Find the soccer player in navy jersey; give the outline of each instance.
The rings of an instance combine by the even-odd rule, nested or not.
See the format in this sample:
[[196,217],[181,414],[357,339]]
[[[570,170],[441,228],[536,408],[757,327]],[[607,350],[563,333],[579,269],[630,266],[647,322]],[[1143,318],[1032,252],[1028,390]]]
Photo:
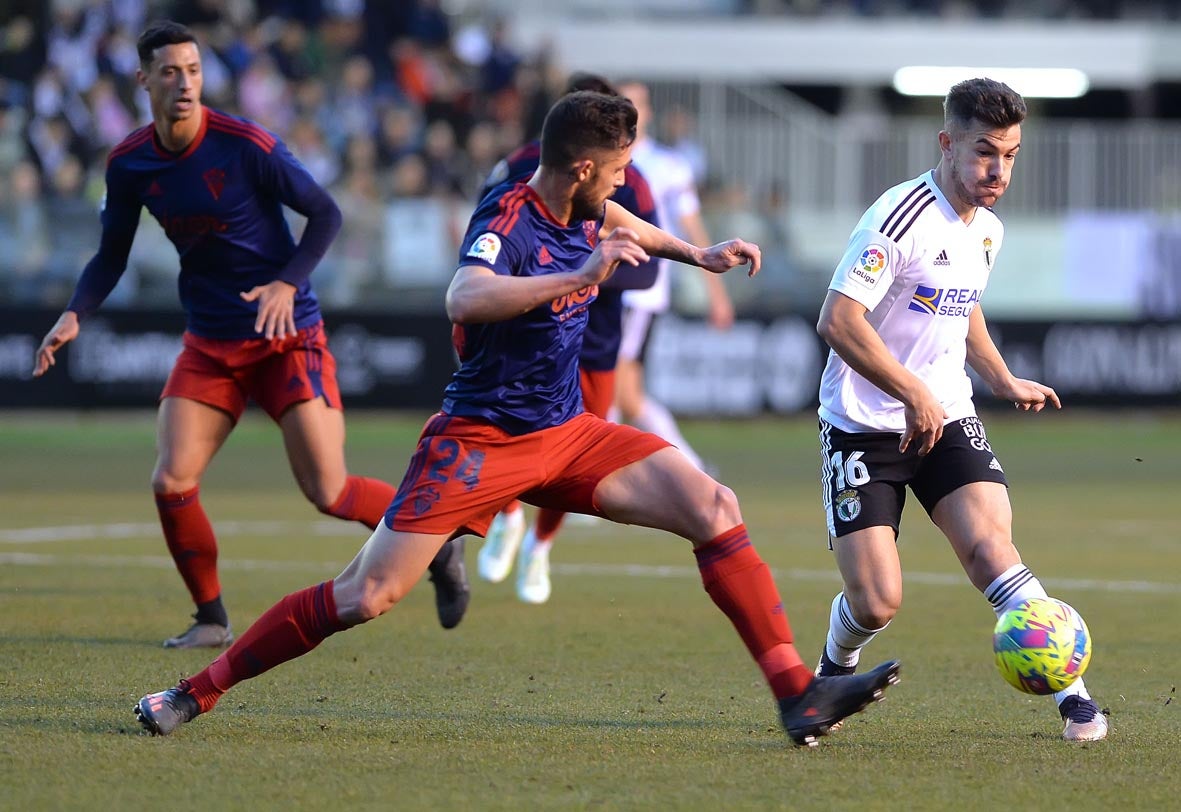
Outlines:
[[350,564],[336,578],[288,595],[265,613],[230,647],[201,672],[169,689],[142,697],[134,711],[148,732],[164,735],[212,708],[232,686],[314,649],[327,637],[385,614],[412,588],[443,543],[461,533],[484,534],[497,511],[517,496],[537,506],[601,516],[616,521],[666,530],[691,541],[706,591],[735,627],[778,701],[781,721],[793,742],[811,745],[836,722],[866,706],[897,680],[898,662],[888,662],[864,674],[845,677],[815,677],[801,659],[770,571],[752,546],[734,493],[709,477],[660,437],[585,413],[579,392],[578,360],[590,303],[619,264],[639,265],[655,254],[719,273],[749,263],[752,276],[760,266],[759,247],[737,239],[705,248],[694,247],[639,219],[608,199],[624,180],[637,111],[627,99],[591,92],[564,95],[550,110],[543,125],[540,167],[528,182],[501,186],[482,201],[472,217],[446,301],[461,363],[445,391],[442,410],[427,421],[398,492],[385,517]]
[[[37,350],[33,375],[40,376],[55,362],[55,352],[78,335],[80,322],[103,302],[123,274],[143,206],[159,221],[180,255],[179,295],[187,317],[183,348],[161,394],[157,433],[158,456],[151,482],[167,546],[197,608],[190,629],[163,642],[169,648],[224,647],[234,640],[218,581],[216,536],[199,500],[200,479],[252,397],[281,428],[293,473],[303,493],[321,512],[376,527],[396,492],[388,483],[347,473],[344,455],[345,430],[333,356],[328,350],[320,310],[308,277],[341,227],[341,214],[335,203],[273,134],[251,122],[202,106],[201,56],[193,33],[184,26],[166,20],[149,26],[138,40],[138,83],[148,92],[154,122],[133,132],[109,153],[100,247],[83,271],[69,304]],[[441,624],[449,628],[460,621],[470,594],[463,566],[461,542],[444,546],[431,566]],[[283,205],[308,217],[298,245],[284,220]]]
[[[659,264],[651,259],[636,266],[622,264],[599,288],[598,297],[590,304],[579,362],[580,387],[585,411],[606,419],[615,397],[615,368],[620,346],[624,291],[648,288],[656,281]],[[534,604],[546,603],[551,593],[549,551],[566,514],[560,511],[540,509],[532,527],[527,529],[521,500],[514,500],[494,518],[478,557],[478,571],[484,579],[495,583],[503,580],[511,571],[516,555],[518,566],[516,593],[522,601]],[[537,170],[540,160],[540,141],[536,139],[518,148],[494,168],[481,194],[481,200],[504,182],[527,181]],[[646,180],[635,166],[630,163],[625,169],[624,183],[612,194],[613,201],[647,222],[659,227],[654,198]],[[567,82],[566,93],[584,90],[616,95],[616,90],[602,77],[588,73],[575,73]]]

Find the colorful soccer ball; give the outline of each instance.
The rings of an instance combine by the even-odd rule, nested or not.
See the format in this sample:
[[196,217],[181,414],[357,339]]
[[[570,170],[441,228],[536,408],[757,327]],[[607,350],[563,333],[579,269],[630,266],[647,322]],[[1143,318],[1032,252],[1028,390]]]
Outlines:
[[1091,641],[1088,629],[1080,614],[1067,604],[1052,598],[1035,598],[1023,602],[1003,613],[999,618],[994,629],[993,646],[997,668],[1008,683],[1024,693],[1044,695],[1063,690],[1081,676],[1088,666],[1091,654]]

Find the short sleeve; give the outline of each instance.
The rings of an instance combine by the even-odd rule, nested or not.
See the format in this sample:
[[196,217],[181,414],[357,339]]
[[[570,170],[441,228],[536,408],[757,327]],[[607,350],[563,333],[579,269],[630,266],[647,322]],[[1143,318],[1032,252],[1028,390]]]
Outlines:
[[853,233],[843,256],[834,273],[829,289],[837,291],[857,301],[871,311],[882,301],[894,280],[902,271],[903,256],[896,243],[875,230],[861,229]]

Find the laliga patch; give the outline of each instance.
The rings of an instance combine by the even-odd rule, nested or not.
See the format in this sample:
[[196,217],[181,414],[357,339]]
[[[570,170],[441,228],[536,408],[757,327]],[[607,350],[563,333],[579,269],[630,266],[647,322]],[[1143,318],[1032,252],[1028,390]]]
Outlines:
[[495,264],[501,249],[501,242],[499,236],[488,231],[476,239],[469,250],[466,256],[482,260],[490,264]]
[[869,289],[873,289],[876,285],[888,264],[888,255],[883,247],[875,244],[868,247],[863,251],[858,259],[848,271],[849,277]]

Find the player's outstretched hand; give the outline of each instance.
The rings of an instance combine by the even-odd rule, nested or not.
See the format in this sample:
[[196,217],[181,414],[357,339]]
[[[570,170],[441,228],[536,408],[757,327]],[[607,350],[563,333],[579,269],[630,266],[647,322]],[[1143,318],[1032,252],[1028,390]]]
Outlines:
[[1013,402],[1016,408],[1023,411],[1039,412],[1049,404],[1061,410],[1061,402],[1055,391],[1049,387],[1032,380],[1014,378],[1003,386],[993,390],[997,397]]
[[738,239],[734,239],[726,242],[717,244],[703,250],[700,265],[707,270],[716,273],[723,273],[736,266],[749,265],[748,276],[753,277],[758,273],[761,267],[761,249],[755,244]]
[[610,277],[620,262],[625,262],[633,266],[637,266],[649,260],[649,256],[639,244],[639,235],[633,230],[622,227],[616,227],[598,245],[581,270],[587,286],[599,284]]
[[258,301],[258,313],[255,325],[256,332],[263,334],[267,339],[282,338],[295,335],[296,331],[294,319],[294,302],[296,287],[279,279],[265,285],[255,287],[249,291],[240,293],[240,297],[247,302]]
[[55,365],[55,352],[63,346],[77,337],[80,329],[77,314],[72,311],[66,310],[59,318],[53,327],[44,338],[35,354],[33,373],[33,377],[41,377],[50,367]]

